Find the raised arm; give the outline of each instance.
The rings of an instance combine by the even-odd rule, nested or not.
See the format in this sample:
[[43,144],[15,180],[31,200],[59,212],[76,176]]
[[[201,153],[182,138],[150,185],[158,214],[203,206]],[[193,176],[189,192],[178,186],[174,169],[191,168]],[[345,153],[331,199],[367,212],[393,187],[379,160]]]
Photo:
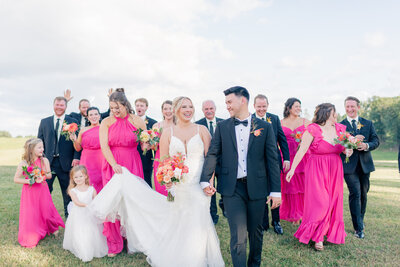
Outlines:
[[85,133],[86,128],[82,129],[79,133],[78,137],[77,138],[75,133],[70,135],[70,139],[73,141],[73,145],[76,151],[78,151],[78,152],[82,150],[81,141],[82,143],[82,135],[84,131]]

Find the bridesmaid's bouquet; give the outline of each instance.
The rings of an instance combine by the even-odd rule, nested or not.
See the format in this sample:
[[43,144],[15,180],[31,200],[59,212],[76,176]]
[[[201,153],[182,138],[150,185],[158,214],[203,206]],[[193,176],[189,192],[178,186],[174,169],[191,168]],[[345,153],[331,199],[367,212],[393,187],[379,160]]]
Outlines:
[[67,124],[66,120],[65,122],[64,120],[62,130],[60,134],[64,136],[67,141],[70,140],[70,135],[76,133],[76,130],[77,132],[79,128],[77,124],[75,123],[73,123]]
[[[358,144],[359,144],[363,141],[351,135],[350,133],[346,132],[340,132],[340,135],[336,138],[334,139],[334,143],[337,144],[339,144],[343,146],[347,149],[357,149]],[[349,163],[349,159],[346,155],[345,163]]]
[[302,141],[302,137],[303,133],[302,131],[296,131],[295,133],[291,133],[291,137],[293,137],[295,141],[295,142],[300,143]]
[[[149,143],[150,147],[150,149],[152,153],[154,159],[154,154],[158,149],[158,145],[160,141],[161,134],[161,130],[158,128],[154,127],[153,129],[147,130],[139,129],[133,132],[137,135],[137,140],[142,143]],[[143,155],[147,154],[147,149],[143,149]]]
[[46,178],[46,174],[43,170],[36,166],[35,167],[29,166],[22,166],[22,169],[25,174],[26,174],[27,178],[29,181],[29,185],[32,186],[35,182],[38,183],[42,183]]
[[[181,152],[171,157],[167,157],[161,161],[158,167],[156,177],[157,181],[162,185],[173,183],[182,182],[182,174],[188,173],[189,169],[184,163],[186,158]],[[170,190],[168,190],[168,194],[167,199],[169,201],[174,201],[174,196]]]

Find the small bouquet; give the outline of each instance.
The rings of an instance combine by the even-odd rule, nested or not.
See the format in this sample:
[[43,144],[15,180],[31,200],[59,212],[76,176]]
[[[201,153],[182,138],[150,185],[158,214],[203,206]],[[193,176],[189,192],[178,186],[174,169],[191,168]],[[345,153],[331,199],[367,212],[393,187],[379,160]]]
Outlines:
[[35,167],[29,166],[23,166],[22,168],[23,172],[27,175],[27,179],[29,180],[29,185],[32,186],[35,182],[38,183],[42,183],[46,178],[46,174],[43,170],[36,166]]
[[[155,127],[155,128],[148,130],[139,129],[133,132],[137,135],[137,140],[143,143],[149,142],[148,143],[150,144],[150,148],[152,152],[153,157],[154,159],[154,152],[158,150],[158,145],[160,141],[161,134],[161,130],[160,129]],[[147,149],[146,148],[143,152],[143,156],[147,153]]]
[[300,143],[302,141],[302,137],[303,133],[302,131],[296,131],[295,133],[291,133],[290,136],[294,138],[295,142]]
[[[347,149],[357,149],[358,143],[359,145],[362,141],[359,139],[351,135],[350,133],[346,132],[340,132],[340,134],[336,139],[335,137],[334,142],[335,144],[339,144],[343,146]],[[349,159],[346,155],[345,163],[349,163]]]
[[61,130],[61,135],[63,135],[67,141],[70,140],[70,134],[73,134],[77,132],[79,128],[77,124],[76,123],[72,123],[68,124],[67,123],[65,120],[63,123],[62,132]]
[[[158,167],[156,177],[157,181],[162,185],[164,185],[172,182],[174,183],[182,181],[182,174],[188,173],[189,169],[184,163],[186,158],[182,153],[178,153],[178,154],[171,157],[168,157],[161,161]],[[169,201],[174,201],[174,196],[170,190],[168,190],[168,194],[167,199]]]

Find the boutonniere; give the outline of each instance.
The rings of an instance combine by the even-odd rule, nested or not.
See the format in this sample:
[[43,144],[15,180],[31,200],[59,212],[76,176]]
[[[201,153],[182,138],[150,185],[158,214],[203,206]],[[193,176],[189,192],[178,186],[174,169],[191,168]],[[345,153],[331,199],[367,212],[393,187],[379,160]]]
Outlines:
[[256,129],[257,127],[257,125],[254,119],[252,121],[251,128],[251,132],[249,133],[254,134],[255,137],[257,137],[261,135],[262,131],[265,128]]
[[357,130],[359,130],[363,127],[365,126],[363,125],[359,122],[357,124]]
[[271,124],[272,122],[271,123],[271,118],[270,117],[266,117],[266,121]]

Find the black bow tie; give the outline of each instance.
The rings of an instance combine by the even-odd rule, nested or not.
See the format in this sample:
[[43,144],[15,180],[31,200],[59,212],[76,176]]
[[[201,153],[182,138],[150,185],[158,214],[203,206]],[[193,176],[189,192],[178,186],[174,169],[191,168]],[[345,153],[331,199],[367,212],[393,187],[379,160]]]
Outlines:
[[241,121],[241,120],[235,118],[234,122],[235,126],[240,125],[238,124],[243,124],[246,128],[248,125],[248,120]]

